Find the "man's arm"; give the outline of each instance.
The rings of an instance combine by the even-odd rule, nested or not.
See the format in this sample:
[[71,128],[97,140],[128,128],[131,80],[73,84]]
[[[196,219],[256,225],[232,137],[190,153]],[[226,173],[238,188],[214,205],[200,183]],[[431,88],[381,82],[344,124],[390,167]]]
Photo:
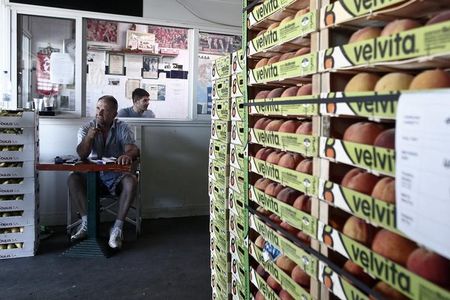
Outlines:
[[117,163],[123,165],[127,165],[132,163],[132,161],[139,157],[140,153],[139,149],[136,145],[132,144],[127,144],[126,143],[124,151],[125,150],[124,154],[120,156],[117,160]]
[[81,159],[86,159],[90,154],[92,150],[93,144],[95,137],[100,131],[98,128],[90,127],[88,130],[87,134],[86,134],[78,145],[76,150],[78,154]]

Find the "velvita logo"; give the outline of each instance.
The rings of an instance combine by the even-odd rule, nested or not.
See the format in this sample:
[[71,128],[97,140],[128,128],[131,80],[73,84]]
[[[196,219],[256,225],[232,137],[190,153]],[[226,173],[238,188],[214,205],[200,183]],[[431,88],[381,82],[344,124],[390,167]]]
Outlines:
[[273,178],[279,181],[280,179],[280,172],[274,165],[270,164],[268,165],[264,164],[260,164],[259,169],[263,176],[270,177],[268,178]]
[[257,136],[258,142],[260,142],[266,144],[275,145],[280,146],[280,137],[273,131],[268,131],[270,132],[264,131],[259,131],[258,133],[257,131]]
[[354,163],[359,165],[363,165],[371,169],[381,170],[385,171],[389,173],[393,173],[395,166],[395,150],[385,149],[380,149],[376,147],[365,148],[343,142],[343,146],[344,150]]
[[271,65],[258,69],[254,70],[256,76],[255,76],[257,81],[260,82],[264,81],[278,77],[279,71],[278,72],[278,67],[275,65],[271,64]]
[[257,49],[262,49],[274,44],[278,42],[279,39],[278,34],[276,30],[271,30],[256,39],[254,45],[256,50]]
[[256,107],[257,111],[261,113],[268,113],[275,112],[279,112],[281,111],[281,107],[280,105],[268,104],[263,104],[265,105],[257,106]]
[[346,10],[349,13],[353,16],[358,16],[364,14],[364,13],[373,11],[378,9],[382,7],[388,6],[394,3],[399,2],[399,0],[341,0],[339,1]]
[[385,100],[369,101],[362,101],[350,102],[349,105],[353,112],[357,115],[363,113],[373,115],[381,114],[383,115],[390,114],[394,115],[396,111],[396,105],[397,101],[390,97],[390,98]]
[[256,8],[255,9],[255,14],[258,20],[259,20],[272,13],[280,8],[280,2],[277,0],[270,0],[264,2],[259,6]]
[[259,203],[260,204],[264,206],[267,209],[275,213],[279,213],[279,208],[278,203],[266,194],[262,192],[259,192],[257,195],[257,199]]

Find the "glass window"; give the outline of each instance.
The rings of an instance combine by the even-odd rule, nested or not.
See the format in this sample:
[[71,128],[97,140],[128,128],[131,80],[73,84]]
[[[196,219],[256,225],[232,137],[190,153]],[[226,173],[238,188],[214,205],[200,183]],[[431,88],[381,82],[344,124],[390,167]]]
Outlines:
[[[95,105],[98,98],[106,94],[112,95],[119,101],[119,116],[140,117],[152,117],[168,119],[188,119],[190,114],[188,73],[190,62],[188,39],[189,29],[169,27],[91,19],[87,19],[85,24],[87,37],[87,59],[88,71],[86,79],[86,115],[90,117],[95,115]],[[133,113],[142,111],[143,107],[133,102],[132,93],[137,88],[145,89],[149,94],[149,104],[143,113]]]
[[47,115],[54,115],[59,112],[72,112],[76,111],[75,80],[75,20],[69,19],[44,17],[19,14],[17,18],[17,91],[18,107],[35,107],[40,110],[40,114]]
[[197,115],[210,115],[211,111],[211,91],[212,87],[211,80],[211,69],[213,61],[227,53],[230,53],[236,51],[241,48],[241,37],[239,36],[217,34],[213,34],[204,32],[200,32],[199,40],[198,67],[198,77],[196,86],[197,104]]

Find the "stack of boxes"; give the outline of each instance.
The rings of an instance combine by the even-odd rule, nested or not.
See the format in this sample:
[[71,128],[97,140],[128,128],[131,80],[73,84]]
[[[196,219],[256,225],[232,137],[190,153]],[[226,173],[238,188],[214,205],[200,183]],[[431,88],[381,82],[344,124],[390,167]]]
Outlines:
[[231,71],[230,56],[227,55],[214,61],[212,68],[212,94],[211,123],[211,137],[209,151],[209,180],[210,214],[211,280],[213,299],[228,299],[230,292],[230,285],[231,277],[230,270],[229,235],[228,224],[229,220],[228,197],[229,186],[230,136],[230,87]]
[[0,259],[4,259],[29,256],[34,255],[39,243],[39,215],[38,210],[39,206],[37,174],[34,167],[38,157],[38,150],[37,113],[29,111],[0,111],[0,230]]
[[[397,225],[395,190],[395,150],[396,110],[399,98],[413,94],[414,79],[427,69],[449,67],[450,41],[445,33],[450,23],[441,17],[441,23],[422,25],[441,10],[450,9],[450,4],[438,1],[419,1],[369,2],[359,5],[352,1],[342,0],[329,4],[311,0],[266,1],[244,1],[243,41],[247,44],[247,90],[243,102],[249,106],[248,124],[232,124],[231,136],[248,139],[248,174],[239,175],[246,179],[249,212],[248,235],[249,299],[370,299],[450,299],[447,288],[450,281],[450,253],[433,248],[431,241],[425,245],[432,253],[419,248],[422,238],[401,233]],[[415,17],[398,31],[376,39],[365,30],[358,33],[367,38],[351,44],[348,39],[359,29],[372,26],[378,27],[378,36],[391,20]],[[429,90],[441,87],[450,88],[450,74],[436,71],[432,80],[420,79],[422,97],[439,97],[450,94],[448,89],[438,93]],[[384,85],[380,79],[392,72],[403,73],[386,79]],[[351,82],[355,76],[362,76],[362,80]],[[434,258],[424,264],[425,256]],[[429,272],[442,275],[434,277]]]

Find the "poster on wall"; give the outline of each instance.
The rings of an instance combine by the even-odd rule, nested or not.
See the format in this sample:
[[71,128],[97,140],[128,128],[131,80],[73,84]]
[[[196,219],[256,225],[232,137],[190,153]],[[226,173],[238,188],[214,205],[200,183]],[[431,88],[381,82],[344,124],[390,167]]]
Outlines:
[[147,79],[157,79],[158,77],[159,61],[159,57],[155,56],[143,56],[143,57],[142,78]]
[[142,86],[142,88],[146,90],[150,95],[149,96],[150,101],[165,101],[166,99],[165,94],[166,96],[166,85],[162,84],[152,84],[144,83]]
[[148,31],[149,33],[153,33],[160,48],[181,49],[187,49],[188,41],[188,29],[156,26],[149,26]]
[[52,82],[50,76],[51,78],[51,53],[59,53],[60,49],[49,47],[43,48],[39,48],[39,51],[37,55],[36,74],[37,72],[37,94],[45,96],[57,95],[59,91],[59,85]]
[[156,53],[157,51],[157,46],[155,40],[155,35],[151,33],[140,32],[128,30],[127,32],[126,43],[126,48],[129,50],[138,50],[143,52]]
[[105,21],[103,20],[87,19],[87,41],[106,43],[112,43],[117,44],[117,35],[118,23],[116,22]]
[[201,32],[199,42],[199,53],[220,54],[227,53],[237,51],[241,46],[241,36],[234,36],[214,34],[207,33]]
[[210,114],[212,100],[211,97],[212,84],[211,83],[211,72],[212,64],[214,60],[220,57],[219,55],[207,55],[203,54],[198,56],[198,71],[197,88],[197,114]]
[[126,98],[131,99],[132,97],[132,93],[135,89],[140,87],[140,80],[138,79],[128,79],[126,83],[126,89],[125,94]]

